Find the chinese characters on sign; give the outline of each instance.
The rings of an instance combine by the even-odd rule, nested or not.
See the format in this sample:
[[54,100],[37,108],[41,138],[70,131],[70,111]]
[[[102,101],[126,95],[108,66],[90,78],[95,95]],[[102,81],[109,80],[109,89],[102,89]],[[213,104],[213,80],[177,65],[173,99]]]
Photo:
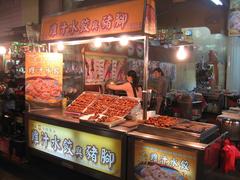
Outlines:
[[63,55],[59,53],[47,53],[34,52],[28,53],[26,55],[25,70],[26,68],[25,79],[26,79],[25,84],[25,97],[29,104],[34,108],[36,105],[39,109],[39,106],[50,107],[57,106],[61,105],[62,96],[63,68]]
[[[77,158],[83,159],[84,155],[83,151],[85,148],[85,155],[87,160],[96,164],[99,162],[98,158],[100,158],[101,164],[106,165],[107,165],[109,169],[112,169],[116,161],[116,156],[114,152],[105,148],[101,148],[101,152],[99,155],[99,149],[94,145],[88,145],[84,148],[79,145],[76,145],[75,149],[75,153],[73,150],[74,142],[70,139],[64,138],[62,145],[61,143],[61,139],[56,136],[58,135],[54,135],[53,139],[50,140],[48,133],[42,131],[41,134],[41,146],[45,148],[46,150],[48,147],[48,142],[51,141],[51,147],[53,151],[62,151],[64,155],[69,155],[73,157],[74,156]],[[35,145],[39,144],[39,136],[40,132],[36,129],[35,128],[32,132],[31,136],[32,140],[32,144]]]
[[[69,129],[54,126],[30,120],[29,125],[30,129],[29,130],[31,133],[29,138],[31,139],[29,146],[42,151],[59,157],[65,159],[99,170],[116,176],[120,176],[120,169],[121,165],[120,160],[121,155],[119,151],[121,143],[120,140],[115,140],[110,138],[93,135],[83,132],[77,132],[77,136],[73,136],[76,132],[76,131]],[[110,146],[105,146],[100,145],[102,138],[102,143],[107,138]],[[97,138],[98,142],[94,139]]]
[[140,164],[146,164],[153,163],[157,164],[161,166],[173,168],[175,170],[180,173],[180,175],[184,177],[184,179],[195,180],[196,174],[196,168],[197,154],[196,152],[192,152],[180,149],[171,148],[163,146],[136,141],[135,144],[135,161],[134,163],[136,167]]
[[116,15],[109,14],[102,16],[101,20],[95,19],[92,20],[88,18],[84,18],[80,20],[74,19],[70,22],[64,21],[57,23],[50,24],[48,32],[48,36],[52,38],[53,38],[58,35],[63,36],[71,36],[76,34],[80,34],[92,32],[108,31],[112,30],[119,29],[123,30],[125,27],[128,21],[129,14],[126,12],[118,12],[114,14]]
[[41,76],[42,75],[52,76],[53,75],[60,75],[61,69],[60,71],[59,67],[43,67],[45,68],[34,66],[29,66],[27,70],[30,75],[35,75],[37,74]]
[[101,7],[93,8],[86,10],[81,10],[77,12],[72,12],[68,13],[58,16],[44,17],[41,32],[41,40],[53,40],[69,38],[74,38],[95,36],[100,35],[113,34],[133,32],[139,32],[143,31],[143,22],[144,6],[145,0],[134,0],[132,1],[122,2],[117,4],[109,5]]

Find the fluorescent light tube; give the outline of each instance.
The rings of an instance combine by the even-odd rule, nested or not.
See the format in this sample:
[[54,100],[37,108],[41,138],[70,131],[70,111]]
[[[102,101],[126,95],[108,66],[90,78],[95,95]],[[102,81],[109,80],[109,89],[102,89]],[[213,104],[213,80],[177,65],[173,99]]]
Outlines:
[[217,5],[223,6],[222,5],[224,4],[220,1],[222,0],[210,0]]

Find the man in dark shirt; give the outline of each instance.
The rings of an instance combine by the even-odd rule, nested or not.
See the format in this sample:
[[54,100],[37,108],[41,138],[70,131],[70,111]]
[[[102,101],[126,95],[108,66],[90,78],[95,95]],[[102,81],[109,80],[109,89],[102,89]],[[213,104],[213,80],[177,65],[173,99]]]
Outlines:
[[156,101],[157,99],[156,108],[156,112],[157,114],[161,114],[163,110],[163,105],[166,95],[168,87],[167,81],[162,70],[159,68],[155,68],[153,72],[153,80],[149,86],[156,94]]

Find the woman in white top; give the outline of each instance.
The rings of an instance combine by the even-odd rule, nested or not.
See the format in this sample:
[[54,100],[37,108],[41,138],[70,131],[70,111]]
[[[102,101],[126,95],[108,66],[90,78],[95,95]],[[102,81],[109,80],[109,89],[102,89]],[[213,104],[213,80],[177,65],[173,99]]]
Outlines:
[[124,83],[120,85],[110,84],[106,87],[112,90],[118,90],[125,91],[128,97],[136,97],[140,98],[142,97],[141,92],[141,88],[138,87],[138,78],[136,72],[132,70],[128,71],[126,78],[127,82]]

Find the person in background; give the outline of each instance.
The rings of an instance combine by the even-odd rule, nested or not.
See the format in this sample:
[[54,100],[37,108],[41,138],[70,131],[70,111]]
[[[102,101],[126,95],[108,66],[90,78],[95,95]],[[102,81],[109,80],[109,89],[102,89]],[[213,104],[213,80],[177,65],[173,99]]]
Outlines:
[[120,85],[113,84],[109,84],[107,87],[108,89],[121,91],[125,91],[128,97],[136,97],[141,98],[141,90],[138,85],[139,80],[137,76],[137,73],[135,71],[131,70],[129,71],[128,72],[126,78],[127,81],[124,83]]
[[163,109],[166,95],[168,87],[168,84],[163,72],[160,68],[155,68],[153,71],[153,80],[151,84],[149,84],[149,88],[153,90],[151,91],[154,91],[156,95],[156,112],[157,114],[161,114],[163,113]]

